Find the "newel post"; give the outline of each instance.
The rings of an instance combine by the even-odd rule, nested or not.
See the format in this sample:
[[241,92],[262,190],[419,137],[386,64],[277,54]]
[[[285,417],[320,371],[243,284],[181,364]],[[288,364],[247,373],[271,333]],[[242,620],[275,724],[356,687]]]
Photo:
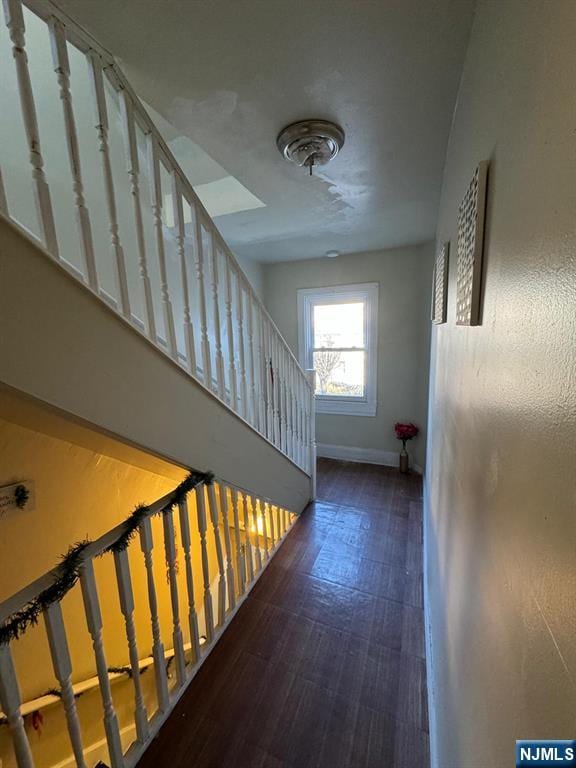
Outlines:
[[316,440],[315,417],[315,390],[316,370],[310,369],[305,372],[310,386],[310,394],[309,419],[309,444],[308,448],[310,476],[311,476],[311,499],[315,501],[316,495]]

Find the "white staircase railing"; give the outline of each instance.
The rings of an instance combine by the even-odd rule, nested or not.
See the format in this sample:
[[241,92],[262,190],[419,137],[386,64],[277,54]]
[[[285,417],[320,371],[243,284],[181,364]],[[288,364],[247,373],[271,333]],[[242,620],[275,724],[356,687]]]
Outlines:
[[308,474],[313,475],[313,392],[306,376],[192,188],[188,180],[112,56],[48,0],[3,0],[6,27],[0,23],[0,213],[30,235],[49,255]]
[[[126,521],[93,542],[85,542],[74,547],[60,565],[0,605],[0,722],[11,731],[12,755],[0,750],[4,767],[34,768],[35,750],[24,718],[34,712],[63,704],[62,732],[50,736],[51,750],[58,741],[60,765],[75,765],[82,768],[101,760],[112,768],[133,766],[168,715],[294,523],[296,516],[271,501],[219,480],[194,472],[174,491],[148,507],[138,507]],[[24,675],[28,691],[38,684],[34,675],[43,676],[41,637],[35,637],[34,654],[19,644],[27,639],[26,631],[42,617],[49,648],[49,659],[57,686],[23,703],[20,681]],[[92,690],[100,693],[104,740],[99,747],[85,743],[84,734],[94,718],[94,710],[81,715],[79,697]],[[81,680],[75,675],[72,650],[86,669],[86,658],[92,656],[91,675]],[[72,610],[69,601],[79,589],[82,599],[80,612]],[[113,694],[113,688],[121,679],[129,687]],[[106,577],[106,561],[116,576]],[[123,666],[109,667],[111,656]]]

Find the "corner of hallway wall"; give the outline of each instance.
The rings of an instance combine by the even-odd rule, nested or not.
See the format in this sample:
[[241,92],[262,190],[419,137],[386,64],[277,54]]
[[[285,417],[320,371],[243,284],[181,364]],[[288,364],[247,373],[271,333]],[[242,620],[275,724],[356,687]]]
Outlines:
[[434,244],[429,243],[364,253],[346,254],[334,259],[321,258],[264,265],[264,302],[285,339],[298,356],[297,290],[303,288],[370,282],[379,282],[378,401],[376,417],[341,416],[322,414],[317,417],[317,442],[344,456],[347,452],[352,458],[380,456],[383,464],[387,456],[398,453],[398,444],[393,433],[393,424],[399,420],[413,420],[421,426],[421,434],[411,447],[416,465],[423,466],[425,461],[430,325],[430,299]]
[[[574,597],[576,522],[574,513],[576,437],[574,286],[576,282],[576,161],[574,152],[576,4],[568,0],[509,0],[505,3],[479,0],[447,153],[438,227],[438,243],[451,239],[448,322],[432,330],[428,459],[425,487],[425,586],[432,768],[508,768],[516,739],[573,739],[576,707],[576,662]],[[488,188],[481,326],[455,326],[457,209],[479,160],[490,161]]]
[[264,299],[264,266],[263,264],[245,256],[240,256],[236,254],[236,258],[240,266],[244,272],[256,294],[263,302]]

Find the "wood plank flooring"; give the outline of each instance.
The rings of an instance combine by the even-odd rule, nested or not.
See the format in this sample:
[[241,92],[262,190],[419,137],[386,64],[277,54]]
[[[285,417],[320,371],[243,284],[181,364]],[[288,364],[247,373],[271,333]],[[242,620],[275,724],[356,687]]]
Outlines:
[[421,480],[415,474],[405,477],[386,467],[319,460],[318,495],[322,500],[308,507],[140,762],[140,768],[400,768],[428,768],[428,723],[422,601],[422,532]]

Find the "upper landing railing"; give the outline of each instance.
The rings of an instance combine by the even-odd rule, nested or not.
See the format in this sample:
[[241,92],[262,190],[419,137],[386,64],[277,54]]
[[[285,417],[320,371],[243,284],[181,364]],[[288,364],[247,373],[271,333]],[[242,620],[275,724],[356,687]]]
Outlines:
[[3,0],[5,25],[0,26],[0,212],[35,240],[49,255],[309,475],[314,467],[313,391],[311,384],[265,309],[169,149],[112,56],[47,0]]

